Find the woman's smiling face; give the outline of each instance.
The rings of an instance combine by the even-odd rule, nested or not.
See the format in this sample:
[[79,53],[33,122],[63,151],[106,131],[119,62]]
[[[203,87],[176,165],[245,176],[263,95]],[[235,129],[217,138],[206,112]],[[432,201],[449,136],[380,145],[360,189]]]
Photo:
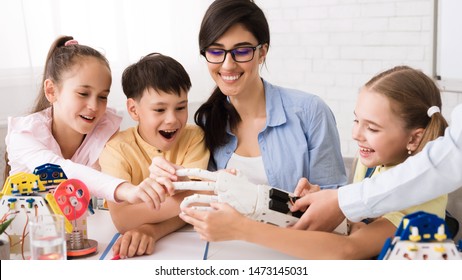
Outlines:
[[[254,88],[256,83],[260,82],[259,65],[263,62],[266,55],[267,45],[265,44],[260,48],[256,48],[253,59],[247,62],[235,62],[230,53],[227,53],[224,62],[219,64],[207,63],[210,75],[223,93],[228,96],[235,96],[248,89]],[[208,47],[229,50],[238,47],[256,47],[259,43],[253,34],[246,29],[242,24],[236,24],[231,27],[216,41]]]

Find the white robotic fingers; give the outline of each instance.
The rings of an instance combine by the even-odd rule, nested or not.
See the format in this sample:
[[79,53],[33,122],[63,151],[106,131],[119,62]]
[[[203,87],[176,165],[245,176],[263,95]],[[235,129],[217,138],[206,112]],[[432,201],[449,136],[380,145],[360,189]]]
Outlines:
[[214,191],[215,189],[215,182],[199,181],[187,181],[185,182],[174,182],[173,185],[175,186],[175,190],[193,190],[202,191],[200,190],[209,191]]
[[188,169],[182,169],[176,170],[176,175],[179,176],[192,176],[201,178],[206,179],[212,181],[216,181],[217,179],[217,173],[202,169],[196,168],[192,168]]
[[[217,196],[209,195],[195,194],[190,196],[186,197],[180,205],[181,208],[185,208],[190,206],[191,204],[198,203],[202,203],[209,204],[212,202],[218,202],[218,198]],[[207,206],[192,206],[194,209],[199,210],[211,210],[211,207]]]
[[[213,191],[215,195],[195,195],[185,198],[180,207],[186,207],[194,203],[209,203],[213,201],[226,202],[232,206],[242,214],[259,221],[285,227],[293,224],[299,219],[289,210],[290,194],[284,191],[264,185],[256,185],[250,182],[244,177],[234,175],[224,171],[214,172],[198,169],[180,169],[175,173],[179,176],[192,176],[198,178],[203,178],[211,181],[200,181],[174,182],[175,189],[180,190],[200,190]],[[195,206],[196,209],[205,206]]]

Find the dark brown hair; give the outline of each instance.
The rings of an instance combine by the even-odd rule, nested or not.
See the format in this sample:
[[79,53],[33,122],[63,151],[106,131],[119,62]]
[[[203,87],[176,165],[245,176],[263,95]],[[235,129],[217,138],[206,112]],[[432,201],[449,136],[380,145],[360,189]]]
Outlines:
[[[199,36],[199,48],[202,50],[210,46],[230,28],[236,24],[241,24],[258,39],[258,44],[270,44],[270,33],[268,23],[263,12],[253,1],[247,0],[216,0],[210,5],[203,18],[200,29]],[[228,102],[226,97],[217,86],[207,101],[202,105],[198,109],[194,116],[196,124],[204,130],[206,144],[212,154],[216,148],[226,144],[228,141],[226,130],[228,121],[231,129],[235,129],[241,120],[238,113],[231,103]]]
[[122,77],[122,85],[124,93],[127,98],[132,98],[138,101],[142,98],[144,90],[151,88],[157,91],[174,94],[180,96],[182,90],[188,92],[191,87],[191,83],[189,75],[181,64],[173,58],[157,53],[152,53],[140,59],[138,62],[131,65],[124,70]]

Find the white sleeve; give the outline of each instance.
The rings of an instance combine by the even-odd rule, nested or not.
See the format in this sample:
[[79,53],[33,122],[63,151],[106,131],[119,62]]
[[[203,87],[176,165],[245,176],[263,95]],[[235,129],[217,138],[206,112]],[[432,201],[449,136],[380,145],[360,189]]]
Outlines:
[[102,173],[90,167],[67,160],[58,155],[36,139],[33,134],[25,132],[10,131],[6,138],[8,156],[10,162],[25,166],[32,172],[36,167],[46,163],[51,163],[60,165],[68,178],[77,178],[86,184],[92,195],[110,200],[115,201],[114,195],[116,187],[125,181]]
[[420,204],[444,194],[452,192],[462,186],[462,104],[459,104],[452,113],[452,124],[446,130],[444,136],[428,143],[420,153],[409,158],[403,163],[383,173],[358,183],[342,187],[338,191],[339,206],[347,218],[353,221],[358,221],[367,217],[376,217],[392,211],[396,211]]

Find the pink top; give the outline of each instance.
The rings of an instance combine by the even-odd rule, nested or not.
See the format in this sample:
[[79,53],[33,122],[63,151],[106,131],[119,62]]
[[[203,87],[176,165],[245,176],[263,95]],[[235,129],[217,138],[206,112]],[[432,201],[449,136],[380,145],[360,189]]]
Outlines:
[[125,181],[99,172],[100,168],[98,162],[98,158],[106,143],[113,134],[118,131],[122,118],[115,113],[115,109],[107,108],[106,113],[95,127],[85,138],[83,142],[71,159],[67,160],[63,158],[60,147],[56,141],[52,134],[52,111],[51,107],[42,111],[22,117],[8,117],[8,133],[5,139],[9,161],[11,168],[10,174],[14,174],[20,172],[25,172],[32,173],[36,167],[46,163],[51,163],[60,165],[68,178],[75,178],[84,182],[94,196],[114,201],[114,196],[115,188]]

